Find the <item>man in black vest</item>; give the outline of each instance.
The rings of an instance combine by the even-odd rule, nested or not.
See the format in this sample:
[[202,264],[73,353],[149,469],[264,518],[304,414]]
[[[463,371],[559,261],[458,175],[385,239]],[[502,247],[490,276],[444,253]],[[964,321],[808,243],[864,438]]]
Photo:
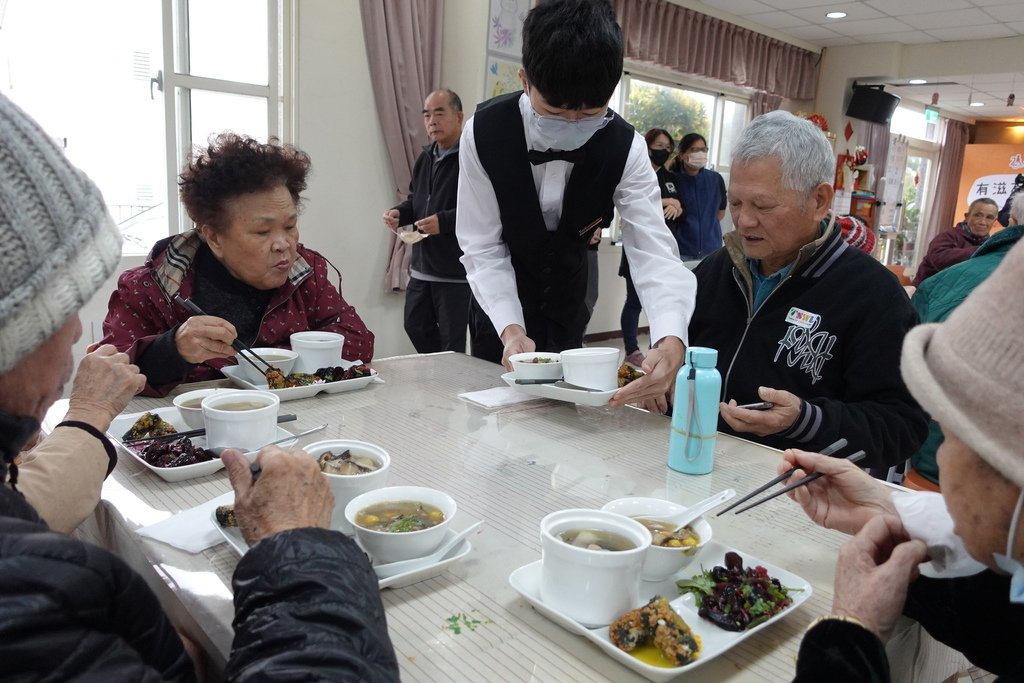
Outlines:
[[481,105],[462,133],[456,231],[474,298],[470,326],[480,329],[493,325],[494,342],[488,354],[473,348],[473,354],[509,366],[509,355],[536,350],[557,351],[581,346],[586,322],[587,244],[615,207],[621,214],[624,245],[639,296],[648,315],[654,349],[642,366],[647,375],[616,393],[610,405],[638,402],[663,412],[667,405],[665,397],[682,362],[687,325],[695,300],[695,280],[679,261],[676,244],[663,219],[658,186],[643,138],[607,106],[622,73],[623,49],[621,30],[607,0],[548,0],[530,11],[523,25],[523,66],[520,75],[525,92],[497,97]]

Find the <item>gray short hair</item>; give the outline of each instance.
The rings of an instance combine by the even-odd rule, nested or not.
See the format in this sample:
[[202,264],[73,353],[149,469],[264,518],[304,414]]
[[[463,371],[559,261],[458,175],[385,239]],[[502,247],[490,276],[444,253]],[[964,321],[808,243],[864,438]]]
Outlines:
[[1020,225],[1024,224],[1024,191],[1018,191],[1013,197],[1010,204],[1009,213],[1009,221],[1010,225]]
[[835,158],[830,144],[822,131],[808,120],[797,117],[788,112],[779,110],[758,116],[744,129],[733,148],[732,165],[775,157],[781,165],[783,187],[805,193],[809,193],[820,184],[833,182],[835,170]]

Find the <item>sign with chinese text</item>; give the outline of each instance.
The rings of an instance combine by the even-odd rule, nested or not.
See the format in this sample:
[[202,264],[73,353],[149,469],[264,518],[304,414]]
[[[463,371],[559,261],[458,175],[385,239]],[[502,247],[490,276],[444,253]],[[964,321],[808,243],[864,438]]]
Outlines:
[[1018,174],[1024,174],[1024,144],[970,144],[966,146],[954,222],[960,222],[969,205],[974,200],[985,197],[993,199],[1001,210],[1012,191]]

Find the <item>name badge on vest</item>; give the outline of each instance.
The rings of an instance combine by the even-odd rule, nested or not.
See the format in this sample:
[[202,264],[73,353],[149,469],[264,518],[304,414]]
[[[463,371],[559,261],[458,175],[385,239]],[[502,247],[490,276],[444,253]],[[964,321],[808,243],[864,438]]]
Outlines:
[[821,316],[792,306],[786,316],[786,322],[805,329],[812,329],[816,327],[820,321]]
[[583,228],[579,230],[579,236],[583,236],[600,226],[602,220],[601,216]]

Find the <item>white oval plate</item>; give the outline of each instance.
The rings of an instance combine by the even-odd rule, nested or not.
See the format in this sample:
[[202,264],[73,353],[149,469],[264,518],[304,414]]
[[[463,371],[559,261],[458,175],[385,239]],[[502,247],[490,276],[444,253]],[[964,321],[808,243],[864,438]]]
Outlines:
[[[268,391],[278,396],[281,401],[287,401],[311,397],[320,393],[338,393],[350,391],[362,388],[375,381],[382,382],[378,377],[377,372],[371,368],[371,374],[367,376],[333,382],[281,389],[269,389],[267,383],[255,384],[248,381],[236,365],[223,366],[220,371],[236,385],[241,388]],[[341,359],[338,364],[345,369],[362,363]]]
[[570,402],[585,406],[598,407],[606,406],[618,389],[607,391],[591,391],[580,389],[579,390],[556,386],[552,384],[531,384],[525,385],[516,383],[515,373],[503,373],[501,377],[505,383],[521,392],[538,397]]

